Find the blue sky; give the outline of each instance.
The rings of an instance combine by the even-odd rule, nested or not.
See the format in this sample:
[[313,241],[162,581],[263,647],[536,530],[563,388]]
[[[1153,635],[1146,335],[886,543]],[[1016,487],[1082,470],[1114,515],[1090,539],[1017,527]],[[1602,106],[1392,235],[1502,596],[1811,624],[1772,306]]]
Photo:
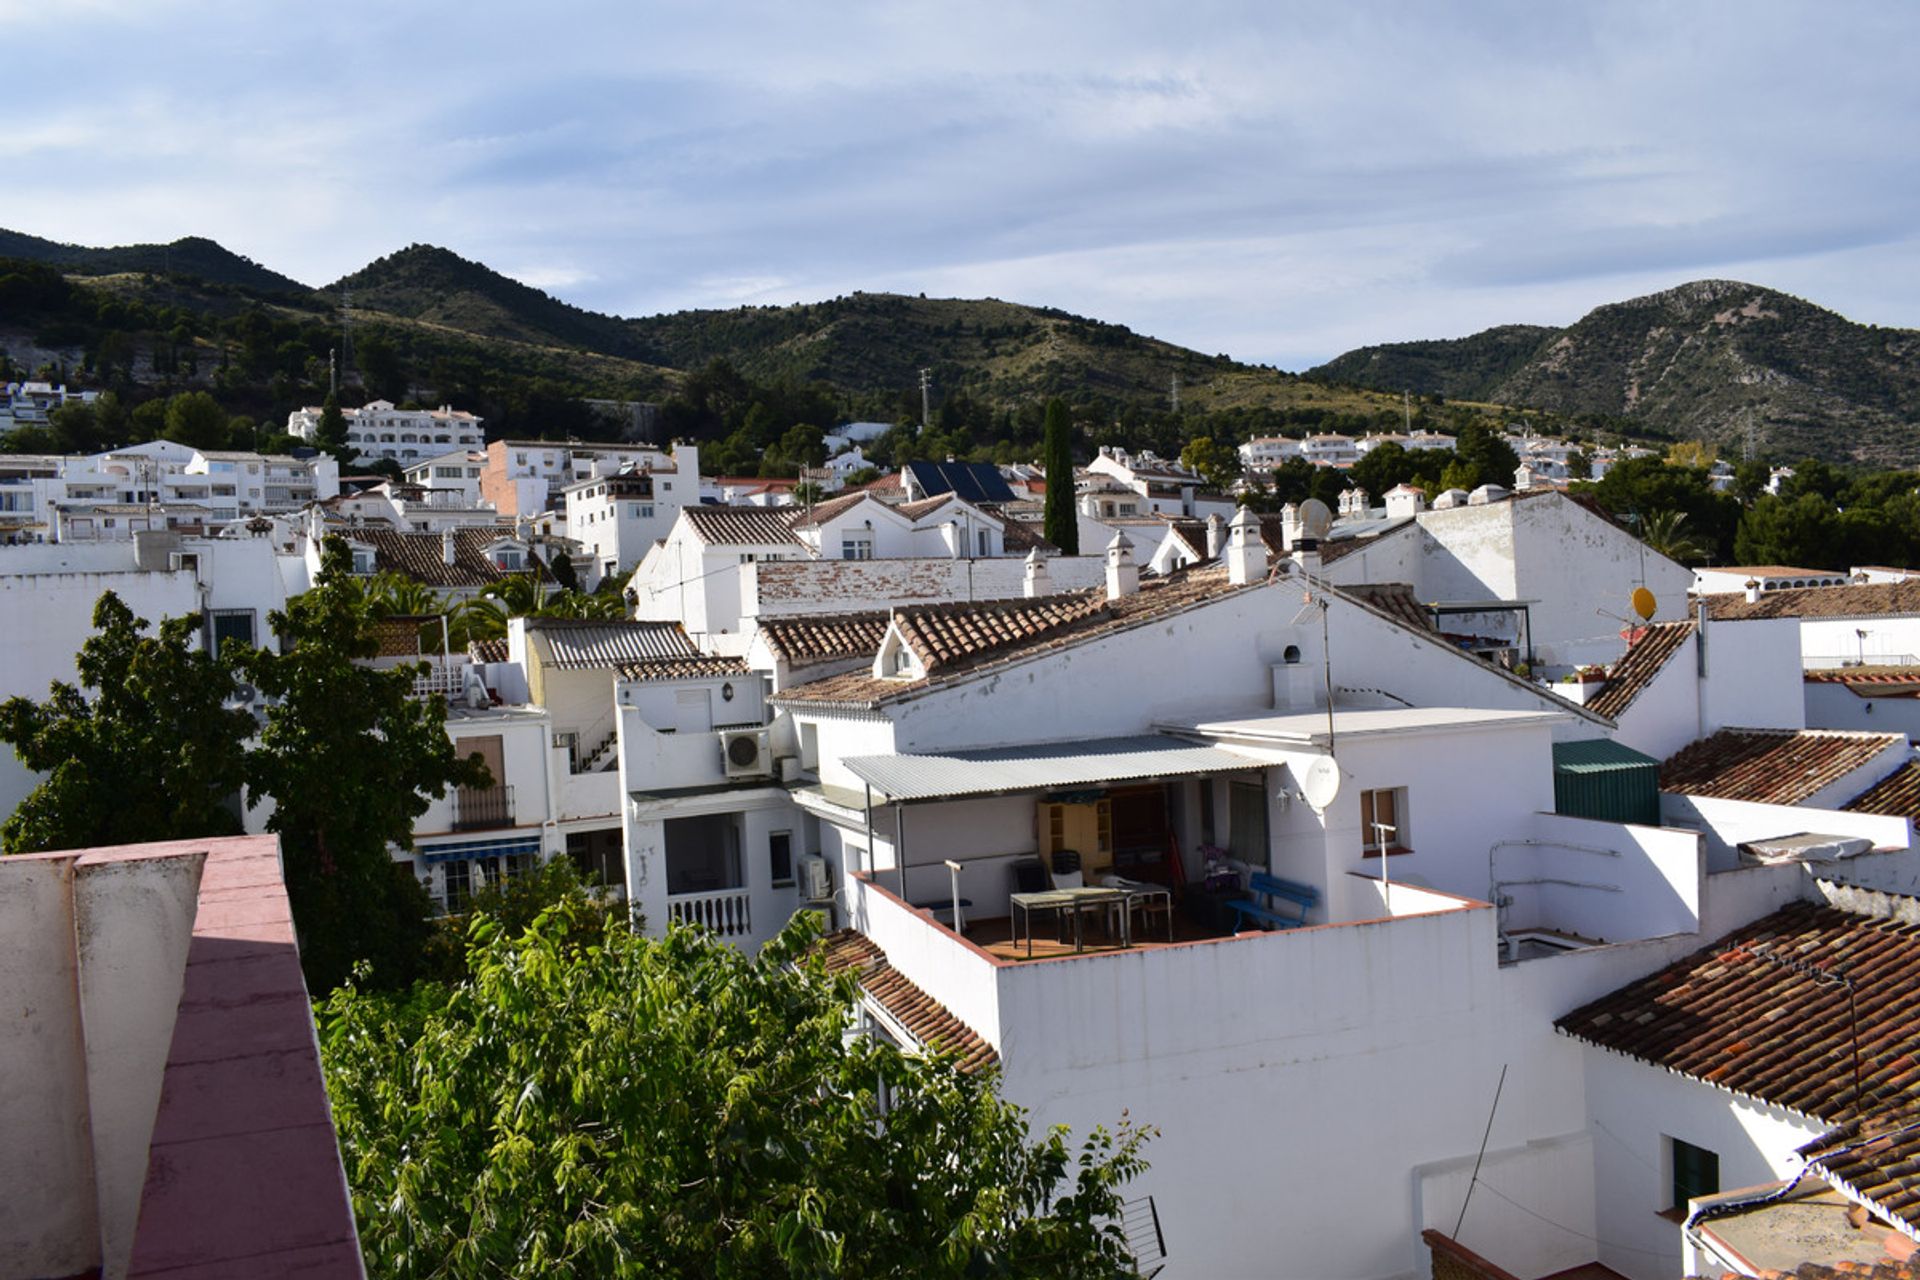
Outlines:
[[858,289],[997,297],[1067,308],[1200,349],[1297,370],[1367,342],[1461,335],[1501,322],[1568,323],[1593,306],[1712,275],[1784,288],[1864,322],[1920,328],[1920,168],[1912,157],[1920,104],[1920,6],[1907,4],[1239,3],[720,3],[501,4],[424,0],[298,5],[249,0],[0,0],[0,37],[10,49],[0,226],[92,245],[206,235],[305,282],[323,285],[408,242],[438,243],[583,306],[620,314],[822,299]]

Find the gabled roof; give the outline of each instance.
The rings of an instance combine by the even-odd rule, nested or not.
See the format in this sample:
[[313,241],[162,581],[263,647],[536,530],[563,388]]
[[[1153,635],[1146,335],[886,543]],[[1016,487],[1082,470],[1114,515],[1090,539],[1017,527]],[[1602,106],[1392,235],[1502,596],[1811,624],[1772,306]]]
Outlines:
[[759,621],[758,634],[776,658],[796,667],[819,662],[871,658],[877,653],[890,621],[890,615],[885,609],[844,614],[764,618]]
[[819,944],[829,973],[850,973],[868,998],[881,1009],[924,1050],[953,1055],[962,1071],[971,1072],[997,1065],[999,1056],[992,1046],[945,1007],[891,966],[885,952],[867,937],[853,929],[843,929],[822,938]]
[[1698,796],[1784,805],[1797,805],[1869,762],[1893,745],[1905,743],[1903,735],[1832,731],[1798,731],[1775,729],[1725,729],[1691,744],[1662,763],[1659,789]]
[[545,667],[557,670],[620,670],[625,664],[694,658],[703,656],[678,621],[620,621],[587,619],[531,618],[527,620],[527,635]]
[[1041,524],[1022,520],[993,511],[1000,521],[1003,547],[1010,555],[1038,550],[1043,554],[1059,552],[1059,548],[1043,535]]
[[1803,671],[1803,682],[1821,684],[1840,684],[1857,696],[1864,698],[1905,697],[1920,694],[1920,666],[1861,666],[1857,667],[1814,669]]
[[790,517],[790,529],[820,527],[871,498],[869,494],[862,491],[855,491],[834,498],[797,512],[790,509],[785,513]]
[[1655,679],[1693,633],[1696,624],[1690,621],[1652,624],[1644,629],[1630,645],[1625,655],[1613,666],[1608,682],[1587,705],[1610,718],[1617,719]]
[[[445,562],[443,533],[406,532],[361,525],[344,532],[348,538],[376,552],[375,570],[396,572],[430,586],[448,588],[486,586],[523,571],[502,570],[485,554],[487,549],[503,541],[517,541],[505,526],[465,527],[452,529],[456,555],[452,565]],[[528,568],[544,578],[550,576],[536,558],[529,557]]]
[[1920,1101],[1920,1064],[1912,1045],[1913,1012],[1920,985],[1920,927],[1803,901],[1789,905],[1655,973],[1577,1009],[1554,1024],[1567,1035],[1761,1101],[1832,1122],[1852,1112],[1851,1052],[1854,1032],[1846,990],[1811,976],[1824,971],[1852,979],[1864,1095],[1869,1109]]
[[682,507],[682,515],[700,541],[708,545],[800,545],[789,524],[794,510],[749,506],[718,506],[701,505]]
[[1366,603],[1412,630],[1431,633],[1436,631],[1431,616],[1418,599],[1411,584],[1401,583],[1356,584],[1342,588],[1344,594]]
[[930,462],[909,462],[907,466],[920,490],[930,497],[951,492],[971,502],[1002,502],[1012,500],[1015,494],[992,463]]
[[1906,817],[1912,820],[1920,820],[1920,763],[1908,762],[1842,806],[1847,811]]
[[776,695],[775,702],[870,708],[922,693],[1005,663],[1113,632],[1250,588],[1230,585],[1224,568],[1185,571],[1141,584],[1136,594],[1111,601],[1097,588],[1028,600],[916,606],[895,611],[894,621],[929,672],[924,679],[877,678],[862,670],[801,684]]
[[1848,1123],[1797,1150],[1808,1170],[1840,1188],[1853,1199],[1869,1205],[1899,1224],[1909,1236],[1920,1236],[1920,1113],[1904,1109]]
[[1709,617],[1717,621],[1749,620],[1773,618],[1834,618],[1920,615],[1920,580],[1891,583],[1795,588],[1766,592],[1750,603],[1742,594],[1730,593],[1705,595]]

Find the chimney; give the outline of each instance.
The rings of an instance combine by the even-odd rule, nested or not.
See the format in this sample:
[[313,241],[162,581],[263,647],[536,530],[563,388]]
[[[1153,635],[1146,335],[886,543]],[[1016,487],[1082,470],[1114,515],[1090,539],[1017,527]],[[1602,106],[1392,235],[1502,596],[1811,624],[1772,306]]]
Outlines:
[[1139,571],[1132,558],[1132,543],[1123,532],[1116,533],[1106,550],[1106,579],[1108,600],[1115,600],[1136,594],[1139,587]]
[[1226,558],[1228,563],[1229,581],[1235,585],[1243,585],[1263,580],[1267,572],[1267,550],[1261,538],[1259,520],[1250,509],[1243,506],[1236,513],[1231,522]]
[[1041,556],[1039,550],[1036,548],[1030,551],[1024,562],[1023,593],[1026,598],[1038,598],[1050,594],[1050,576],[1046,562]]
[[456,563],[457,553],[455,531],[450,528],[442,532],[442,551],[444,564],[451,566]]
[[1761,582],[1756,578],[1750,578],[1745,583],[1745,598],[1748,603],[1757,603],[1761,595]]
[[1217,512],[1208,516],[1206,521],[1205,540],[1206,553],[1208,561],[1216,561],[1220,558],[1225,540],[1225,522]]
[[1298,504],[1288,503],[1283,506],[1281,511],[1282,523],[1282,537],[1283,549],[1290,551],[1301,536],[1301,523]]

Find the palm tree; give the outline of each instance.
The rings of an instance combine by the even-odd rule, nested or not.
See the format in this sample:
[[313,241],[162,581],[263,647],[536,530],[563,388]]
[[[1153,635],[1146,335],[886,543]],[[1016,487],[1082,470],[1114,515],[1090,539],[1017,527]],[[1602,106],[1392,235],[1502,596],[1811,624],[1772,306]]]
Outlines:
[[1687,519],[1686,513],[1672,510],[1651,512],[1642,519],[1640,529],[1641,539],[1649,548],[1678,562],[1698,561],[1704,558],[1706,550],[1702,541],[1689,530],[1683,528]]

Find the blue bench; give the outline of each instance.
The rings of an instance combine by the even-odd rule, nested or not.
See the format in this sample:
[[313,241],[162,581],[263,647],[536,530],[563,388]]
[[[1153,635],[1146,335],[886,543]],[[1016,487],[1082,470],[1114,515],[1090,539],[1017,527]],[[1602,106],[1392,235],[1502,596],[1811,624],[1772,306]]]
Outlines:
[[[1245,922],[1250,919],[1265,928],[1289,929],[1305,924],[1308,912],[1318,903],[1318,891],[1311,886],[1279,878],[1263,872],[1252,872],[1249,878],[1249,888],[1256,898],[1228,900],[1224,905],[1235,914],[1234,933],[1238,933]],[[1280,903],[1290,904],[1295,910],[1291,915],[1275,908]]]

